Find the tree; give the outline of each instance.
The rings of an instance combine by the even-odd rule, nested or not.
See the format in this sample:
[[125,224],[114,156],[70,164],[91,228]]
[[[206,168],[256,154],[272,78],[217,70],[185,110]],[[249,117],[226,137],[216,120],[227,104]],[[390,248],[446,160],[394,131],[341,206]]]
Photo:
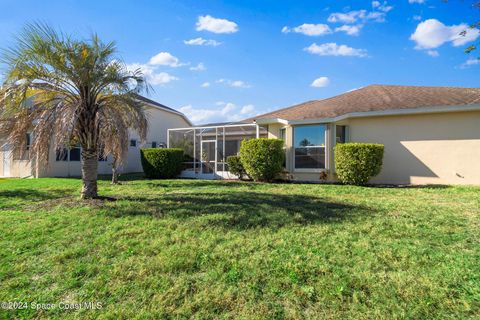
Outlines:
[[104,43],[94,34],[87,40],[77,40],[68,35],[56,31],[47,25],[39,24],[31,24],[26,26],[16,39],[16,44],[12,47],[2,50],[0,62],[6,66],[3,85],[0,90],[0,133],[5,135],[15,149],[20,150],[25,144],[26,133],[31,132],[33,140],[30,150],[31,159],[36,169],[48,163],[48,151],[52,147],[59,151],[78,142],[81,147],[82,169],[82,198],[97,198],[97,172],[99,156],[112,155],[120,164],[127,154],[129,129],[136,130],[142,140],[146,140],[147,122],[143,108],[136,94],[149,88],[140,70],[129,71],[125,64],[114,57],[116,50],[115,42]]
[[299,143],[300,146],[303,147],[311,146],[311,142],[306,138],[302,139]]
[[[478,44],[473,44],[464,49],[464,50],[467,54],[478,49]],[[480,31],[480,21],[475,21],[470,24],[469,29],[474,29],[478,30],[479,33]],[[480,0],[471,0],[472,4],[471,5],[473,9],[480,9]],[[466,36],[468,30],[464,30],[459,34],[462,36]],[[450,1],[448,0],[444,0],[442,1],[446,3]]]

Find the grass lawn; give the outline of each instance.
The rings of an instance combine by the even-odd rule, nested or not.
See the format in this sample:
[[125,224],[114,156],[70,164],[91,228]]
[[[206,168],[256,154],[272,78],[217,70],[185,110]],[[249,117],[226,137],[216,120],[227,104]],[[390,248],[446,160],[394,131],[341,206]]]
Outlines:
[[0,301],[17,301],[31,303],[48,303],[101,302],[100,310],[36,310],[32,308],[17,310],[0,310],[0,318],[167,318],[297,318],[416,319],[451,318],[459,319],[480,317],[480,188],[469,187],[381,188],[299,184],[261,184],[242,182],[187,180],[131,180],[112,187],[107,180],[100,183],[101,196],[116,197],[117,201],[79,201],[80,180],[74,179],[53,179],[1,180],[0,188]]

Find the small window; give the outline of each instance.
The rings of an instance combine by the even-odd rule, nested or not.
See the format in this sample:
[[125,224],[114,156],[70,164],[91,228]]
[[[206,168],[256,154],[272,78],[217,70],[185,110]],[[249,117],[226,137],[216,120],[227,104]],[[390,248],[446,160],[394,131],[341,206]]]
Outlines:
[[284,147],[286,143],[286,128],[281,128],[280,131],[280,139],[284,141]]
[[344,143],[347,141],[346,136],[346,126],[338,126],[337,124],[336,129],[336,143]]
[[26,149],[27,151],[30,150],[31,144],[31,133],[27,133],[26,136]]
[[104,162],[108,160],[108,157],[106,156],[101,155],[103,154],[99,154],[98,159],[99,162]]
[[56,152],[56,161],[68,161],[68,149],[63,148],[61,149],[57,149]]
[[[283,140],[283,146],[284,152],[286,149],[286,128],[281,128],[280,131],[280,139]],[[286,157],[284,157],[283,160],[283,168],[286,168]]]
[[157,148],[157,142],[153,141],[151,144],[151,148]]
[[69,160],[72,161],[80,161],[81,155],[81,148],[79,146],[75,146],[69,150]]
[[130,141],[130,147],[136,147],[137,145],[137,140],[133,139],[131,140]]

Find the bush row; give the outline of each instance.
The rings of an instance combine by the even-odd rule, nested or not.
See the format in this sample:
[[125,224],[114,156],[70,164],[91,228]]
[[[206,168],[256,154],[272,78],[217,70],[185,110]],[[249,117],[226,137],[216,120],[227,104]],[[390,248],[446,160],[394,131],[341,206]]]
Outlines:
[[[257,138],[242,141],[239,156],[231,156],[226,159],[230,172],[241,179],[249,177],[256,181],[272,181],[282,172],[285,156],[282,140],[276,139]],[[383,160],[384,146],[380,144],[362,143],[345,143],[336,145],[334,150],[336,173],[340,181],[347,184],[364,185],[373,177],[380,173]],[[179,175],[182,169],[184,158],[183,150],[174,148],[169,149],[153,148],[141,149],[141,160],[144,172],[147,178],[173,178]]]

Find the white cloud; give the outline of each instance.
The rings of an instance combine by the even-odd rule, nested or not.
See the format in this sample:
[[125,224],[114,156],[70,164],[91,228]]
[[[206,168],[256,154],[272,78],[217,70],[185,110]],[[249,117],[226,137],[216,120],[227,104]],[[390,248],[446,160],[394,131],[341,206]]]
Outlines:
[[210,87],[211,83],[210,85],[210,82],[206,82],[202,83],[201,87],[204,88]]
[[157,72],[157,67],[153,65],[145,64],[134,63],[130,64],[127,64],[127,69],[133,71],[140,69],[144,76],[151,85],[163,85],[175,80],[178,80],[178,78],[165,72]]
[[286,26],[282,28],[282,32],[285,33],[291,32],[300,33],[310,36],[319,36],[329,34],[333,33],[332,32],[332,31],[328,25],[324,24],[306,24],[306,23],[291,29]]
[[380,6],[382,4],[378,1],[372,1],[372,3],[371,3],[373,8],[376,8]]
[[[384,1],[383,4],[381,4],[377,1],[373,1],[379,4],[378,5],[376,8],[381,11],[386,13],[392,10],[393,8],[393,6],[388,5],[387,1]],[[372,5],[373,7],[373,3],[372,1]]]
[[218,112],[218,110],[205,109],[199,108],[195,108],[194,109],[192,105],[187,105],[180,108],[179,111],[186,115],[193,123],[199,123],[206,122],[210,121],[210,119],[216,116]]
[[407,1],[411,4],[417,3],[418,4],[422,4],[426,2],[426,0],[409,0]]
[[240,112],[242,114],[249,114],[253,113],[255,109],[254,105],[251,104],[243,106]]
[[140,69],[143,74],[148,82],[152,85],[163,85],[176,80],[179,80],[179,78],[170,74],[166,72],[159,72],[158,69],[161,65],[162,66],[178,67],[186,64],[180,63],[179,59],[167,52],[160,52],[151,58],[148,63],[143,64],[139,63],[135,63],[127,64],[127,69],[132,71]]
[[439,56],[439,52],[435,50],[429,50],[428,49],[427,54],[432,57],[437,57]]
[[[411,36],[410,39],[416,42],[416,49],[432,49],[437,48],[444,44],[444,43],[451,42],[453,46],[460,46],[477,39],[480,34],[477,29],[470,29],[467,24],[463,24],[448,26],[435,19],[429,19],[420,23],[419,23],[415,31]],[[461,35],[462,31],[466,31],[466,35]]]
[[345,25],[335,28],[335,32],[344,32],[348,35],[356,36],[360,34],[359,33],[361,29],[364,26],[360,25]]
[[364,17],[366,14],[366,10],[360,10],[356,11],[352,11],[345,13],[333,13],[328,17],[327,21],[333,23],[341,22],[344,23],[355,23],[360,17]]
[[230,86],[234,87],[243,88],[250,88],[251,86],[247,83],[243,82],[245,81],[235,80],[230,83]]
[[[371,20],[372,21],[381,22],[385,21],[386,12],[377,12],[379,11],[368,12],[365,10],[359,10],[355,11],[351,11],[346,13],[333,13],[328,17],[327,21],[333,23],[339,23],[352,24],[358,22],[356,21],[361,21],[366,22]],[[387,10],[389,11],[392,9],[390,8]]]
[[163,65],[173,67],[178,67],[183,65],[185,64],[180,64],[179,59],[167,52],[161,52],[151,58],[149,62],[150,65]]
[[378,11],[368,13],[364,19],[362,20],[366,21],[373,20],[371,21],[379,22],[383,22],[385,21],[386,13],[387,12],[392,9],[388,9],[388,11],[380,12],[376,12]]
[[411,18],[415,21],[419,21],[422,20],[422,17],[419,15],[415,15]]
[[327,77],[320,77],[316,79],[311,83],[312,88],[313,87],[318,87],[316,88],[324,87],[328,86],[330,82],[329,78]]
[[461,68],[464,69],[471,66],[476,65],[480,65],[480,59],[476,58],[471,58],[466,61],[466,62],[461,65]]
[[303,49],[308,52],[313,54],[317,54],[321,56],[352,56],[363,57],[367,56],[367,51],[364,49],[358,49],[350,47],[346,45],[338,45],[335,43],[326,43],[318,45],[315,43],[306,48]]
[[227,115],[231,113],[232,111],[236,109],[236,106],[232,103],[226,103],[224,107],[221,110],[221,114],[223,115]]
[[209,15],[204,16],[199,16],[196,25],[196,31],[203,31],[201,30],[209,31],[215,33],[234,33],[238,31],[238,26],[235,22],[224,19],[215,18]]
[[203,63],[200,63],[196,66],[190,67],[190,70],[195,71],[205,71],[206,69],[206,68]]
[[150,83],[153,85],[162,85],[178,79],[178,78],[169,74],[165,72],[162,72],[158,73],[153,73],[150,77]]
[[256,115],[255,106],[250,104],[239,107],[233,103],[217,102],[215,107],[207,108],[196,108],[191,105],[187,105],[178,109],[183,113],[196,124],[214,122],[228,122],[237,121],[248,118],[252,116]]
[[240,88],[250,88],[251,86],[251,85],[243,81],[239,80],[233,80],[225,79],[221,78],[223,79],[219,79],[215,82],[222,84],[224,84],[231,87]]
[[196,38],[188,40],[184,40],[184,43],[187,45],[206,46],[218,46],[222,43],[212,39],[204,39],[200,37],[199,37],[197,38]]

